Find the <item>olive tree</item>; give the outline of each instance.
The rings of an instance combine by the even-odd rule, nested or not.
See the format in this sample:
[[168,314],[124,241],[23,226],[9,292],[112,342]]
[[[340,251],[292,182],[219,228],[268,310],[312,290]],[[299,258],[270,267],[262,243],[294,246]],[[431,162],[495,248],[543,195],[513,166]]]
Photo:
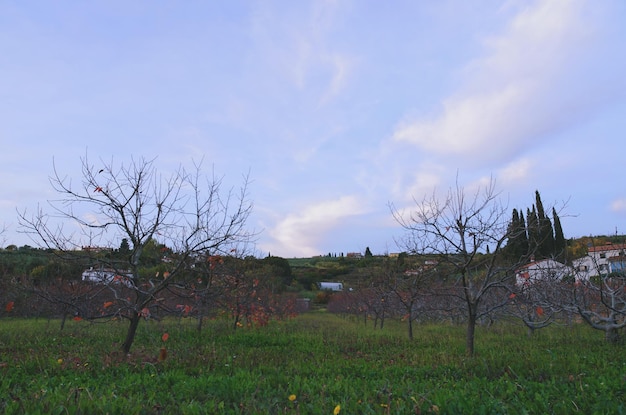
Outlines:
[[[114,260],[92,255],[99,269],[113,270],[114,278],[103,277],[100,283],[110,290],[113,299],[104,306],[117,316],[128,319],[129,323],[122,349],[127,354],[133,343],[140,320],[150,314],[150,308],[160,301],[159,295],[163,290],[188,278],[196,258],[230,252],[235,245],[249,242],[253,236],[245,227],[253,205],[248,199],[248,176],[243,176],[243,185],[239,188],[222,189],[222,178],[203,172],[201,163],[194,163],[190,172],[180,165],[171,172],[161,173],[156,159],[133,158],[129,162],[117,164],[99,159],[94,165],[86,156],[81,159],[81,179],[77,184],[60,173],[55,164],[49,181],[59,198],[48,201],[50,213],[40,207],[31,215],[25,210],[19,213],[19,220],[22,231],[29,233],[36,242],[67,255],[84,246],[100,245],[119,246],[122,240],[127,239],[129,249],[124,258]],[[156,239],[172,250],[164,264],[165,272],[147,274],[142,264],[142,253]]]
[[504,247],[509,236],[509,221],[507,208],[500,203],[499,195],[496,191],[495,180],[491,179],[487,185],[470,194],[458,183],[441,199],[435,194],[420,201],[414,198],[414,208],[400,211],[392,205],[390,207],[395,219],[406,232],[405,237],[397,242],[412,254],[428,255],[437,258],[439,270],[443,270],[439,276],[443,283],[439,285],[445,290],[444,294],[451,298],[450,303],[456,304],[458,299],[464,306],[464,315],[467,321],[466,336],[466,350],[469,355],[473,355],[476,323],[482,318],[505,306],[508,300],[506,293],[514,280],[514,270],[517,264],[504,261]]

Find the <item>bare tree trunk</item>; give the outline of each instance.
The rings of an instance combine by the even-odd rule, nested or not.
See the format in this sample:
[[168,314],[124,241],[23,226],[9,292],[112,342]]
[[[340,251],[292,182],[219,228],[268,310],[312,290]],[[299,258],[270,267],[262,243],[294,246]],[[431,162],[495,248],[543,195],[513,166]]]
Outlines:
[[468,314],[468,318],[466,336],[466,352],[468,356],[474,356],[474,345],[476,322],[476,311],[472,305],[469,305]]
[[124,343],[122,349],[125,354],[128,354],[133,343],[135,338],[136,332],[139,322],[141,318],[141,313],[134,313],[130,320],[130,323],[127,332],[126,338]]
[[414,337],[413,332],[413,320],[411,315],[409,313],[408,322],[408,336],[410,340],[413,340]]
[[202,313],[199,313],[198,318],[198,322],[196,327],[199,334],[202,330],[203,322],[204,318]]
[[617,329],[613,328],[607,328],[605,332],[605,340],[610,343],[617,343],[619,340],[619,334]]
[[67,311],[64,311],[62,315],[62,316],[60,327],[61,332],[64,329],[66,321],[67,315]]

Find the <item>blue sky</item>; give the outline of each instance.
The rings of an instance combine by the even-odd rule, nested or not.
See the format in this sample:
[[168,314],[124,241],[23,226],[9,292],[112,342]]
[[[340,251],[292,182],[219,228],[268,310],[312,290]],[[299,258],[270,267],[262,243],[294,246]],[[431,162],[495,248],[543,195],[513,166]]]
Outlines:
[[4,223],[3,243],[33,244],[18,232],[16,209],[32,209],[54,197],[49,184],[53,158],[63,173],[78,180],[82,155],[123,162],[133,156],[157,157],[161,166],[187,165],[201,157],[233,186],[249,171],[254,211],[248,225],[261,232],[256,245],[259,253],[288,257],[370,250],[376,254],[399,251],[395,239],[403,233],[390,214],[388,203],[403,207],[436,191],[445,191],[457,181],[470,190],[493,175],[508,207],[525,209],[534,203],[534,190],[540,190],[545,207],[558,206],[566,237],[626,232],[626,185],[624,181],[626,115],[626,3],[620,0],[480,1],[286,1],[175,2],[157,1],[2,1],[0,5],[0,224]]

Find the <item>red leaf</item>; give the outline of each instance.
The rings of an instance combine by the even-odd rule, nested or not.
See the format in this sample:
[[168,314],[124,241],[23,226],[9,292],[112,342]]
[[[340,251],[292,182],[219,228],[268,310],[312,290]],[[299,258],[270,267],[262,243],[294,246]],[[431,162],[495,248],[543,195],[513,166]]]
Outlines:
[[169,334],[168,333],[164,333],[162,336],[162,341],[165,342],[168,340],[169,336]]
[[6,312],[11,312],[13,310],[14,306],[14,302],[13,301],[9,301],[11,302],[7,303],[6,308],[5,306]]
[[99,186],[97,186],[94,191],[95,192],[102,192],[102,188]]
[[509,299],[513,299],[517,296],[516,295],[515,293],[511,293],[509,296]]
[[544,311],[542,307],[538,306],[536,309],[536,312],[538,316],[542,316],[544,315]]
[[113,305],[113,302],[112,301],[108,301],[104,303],[103,307],[106,308],[107,308]]
[[75,321],[82,321],[82,317],[78,316],[76,316],[72,319]]

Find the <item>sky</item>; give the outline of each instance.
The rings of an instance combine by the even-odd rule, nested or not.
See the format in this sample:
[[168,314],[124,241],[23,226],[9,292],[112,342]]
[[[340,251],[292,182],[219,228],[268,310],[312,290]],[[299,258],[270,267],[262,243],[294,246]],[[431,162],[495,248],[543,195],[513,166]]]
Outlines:
[[534,192],[539,189],[545,209],[556,206],[567,238],[591,235],[626,234],[626,140],[626,3],[621,0],[475,0],[429,0],[201,1],[1,1],[0,10],[0,224],[5,230],[0,239],[5,244],[34,245],[20,230],[16,212],[35,209],[56,197],[49,183],[54,163],[64,175],[79,181],[81,156],[126,162],[132,157],[157,157],[158,166],[190,165],[200,158],[229,185],[238,186],[246,174],[250,175],[249,197],[255,206],[247,224],[257,232],[257,251],[287,258],[371,250],[375,254],[399,252],[402,230],[391,214],[390,203],[404,210],[431,193],[444,192],[458,183],[469,190],[493,177],[506,207],[525,210],[534,203]]

